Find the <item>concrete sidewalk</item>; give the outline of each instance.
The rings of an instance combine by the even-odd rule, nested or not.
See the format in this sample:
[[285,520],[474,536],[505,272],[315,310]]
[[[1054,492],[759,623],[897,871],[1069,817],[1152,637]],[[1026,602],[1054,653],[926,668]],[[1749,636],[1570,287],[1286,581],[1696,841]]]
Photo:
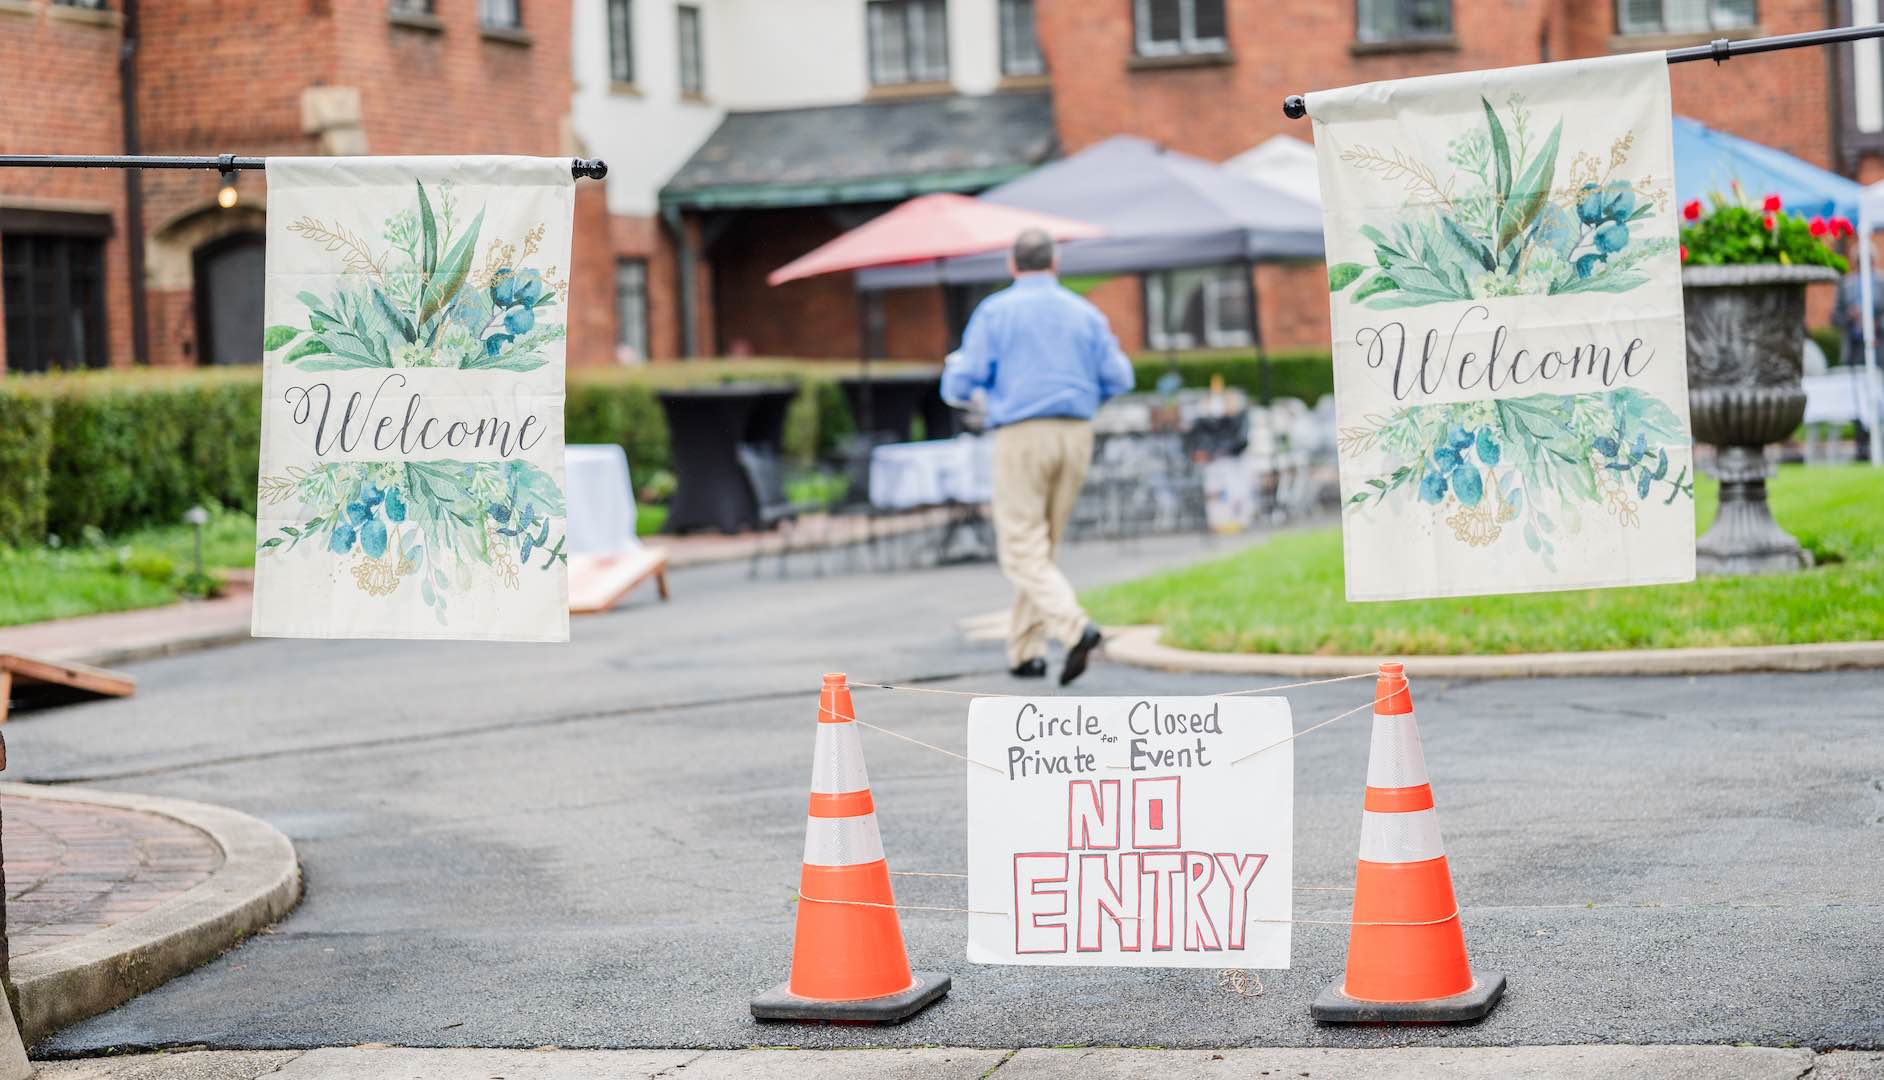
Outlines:
[[1159,1050],[1138,1049],[984,1049],[941,1048],[816,1051],[782,1049],[725,1051],[669,1050],[612,1051],[350,1048],[303,1051],[203,1051],[54,1062],[41,1067],[40,1080],[407,1080],[501,1077],[505,1080],[622,1080],[684,1077],[688,1080],[903,1080],[1111,1080],[1115,1078],[1243,1078],[1264,1076],[1334,1080],[1464,1080],[1547,1077],[1557,1080],[1618,1080],[1648,1077],[1669,1080],[1851,1080],[1884,1079],[1884,1053],[1750,1047],[1749,1046],[1557,1046],[1457,1048]]

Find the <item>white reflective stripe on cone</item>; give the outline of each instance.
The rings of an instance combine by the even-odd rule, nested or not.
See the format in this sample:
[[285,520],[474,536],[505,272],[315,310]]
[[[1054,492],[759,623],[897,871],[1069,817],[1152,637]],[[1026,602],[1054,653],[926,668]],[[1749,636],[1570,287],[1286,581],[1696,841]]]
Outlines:
[[865,790],[869,785],[858,728],[854,723],[818,723],[810,791],[814,793],[835,794]]
[[1387,788],[1411,787],[1429,783],[1428,776],[1414,713],[1397,715],[1375,715],[1373,724],[1366,783],[1368,787]]
[[871,813],[855,817],[841,818],[808,817],[804,863],[817,866],[847,866],[867,864],[883,860],[884,854],[875,815]]
[[1406,863],[1424,861],[1445,855],[1435,810],[1427,809],[1418,811],[1387,813],[1364,811],[1359,856],[1361,860],[1378,863]]

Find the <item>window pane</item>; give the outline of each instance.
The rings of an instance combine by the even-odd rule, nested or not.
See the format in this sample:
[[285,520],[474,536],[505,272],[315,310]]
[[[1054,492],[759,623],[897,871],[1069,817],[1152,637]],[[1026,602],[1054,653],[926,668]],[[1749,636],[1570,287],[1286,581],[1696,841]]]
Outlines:
[[1141,40],[1154,44],[1178,45],[1182,38],[1182,0],[1141,0],[1140,9],[1142,21],[1138,31]]
[[1451,0],[1401,0],[1402,14],[1402,33],[1407,36],[1431,36],[1448,34],[1451,30]]
[[907,63],[907,42],[902,4],[891,0],[875,0],[868,7],[868,23],[872,81],[875,85],[888,85],[906,83],[910,79]]
[[480,20],[482,26],[497,29],[517,29],[521,27],[519,5],[520,0],[479,0]]
[[648,359],[647,319],[646,263],[639,260],[622,260],[617,263],[616,286],[617,330],[617,346],[635,360],[640,361]]
[[1192,0],[1192,41],[1197,42],[1221,42],[1225,37],[1225,9],[1224,0]]
[[701,46],[700,12],[697,7],[682,5],[677,10],[679,35],[680,87],[684,93],[698,95],[704,92]]
[[4,289],[4,315],[7,369],[22,372],[104,365],[106,361],[103,298],[103,242],[89,238],[8,233],[0,247],[0,289]]
[[1617,15],[1619,33],[1656,33],[1662,31],[1662,0],[1618,0]]
[[1712,13],[1713,29],[1728,29],[1749,27],[1755,24],[1755,0],[1714,0]]
[[1001,24],[1002,70],[1005,75],[1022,76],[1043,74],[1045,69],[1044,58],[1039,48],[1034,21],[1034,0],[1001,0],[1000,14]]
[[1399,37],[1397,10],[1397,0],[1358,0],[1357,11],[1357,40],[1369,42],[1394,40]]
[[634,79],[632,39],[632,0],[608,0],[610,60],[610,75],[612,82],[631,83]]
[[911,49],[910,66],[913,81],[945,81],[948,77],[947,18],[944,0],[909,0],[908,6]]
[[389,9],[393,14],[402,15],[433,15],[433,0],[389,0]]

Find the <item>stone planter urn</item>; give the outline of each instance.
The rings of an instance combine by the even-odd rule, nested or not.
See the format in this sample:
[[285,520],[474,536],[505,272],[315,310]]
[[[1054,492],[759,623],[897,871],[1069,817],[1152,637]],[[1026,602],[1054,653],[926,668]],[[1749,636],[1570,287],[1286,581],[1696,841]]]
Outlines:
[[1697,571],[1703,574],[1752,574],[1794,571],[1811,566],[1811,556],[1773,519],[1767,502],[1764,445],[1789,437],[1802,422],[1806,398],[1801,382],[1806,284],[1838,281],[1837,271],[1824,267],[1755,264],[1687,267],[1683,271],[1690,409],[1695,440],[1715,445],[1721,504],[1715,522],[1697,542]]

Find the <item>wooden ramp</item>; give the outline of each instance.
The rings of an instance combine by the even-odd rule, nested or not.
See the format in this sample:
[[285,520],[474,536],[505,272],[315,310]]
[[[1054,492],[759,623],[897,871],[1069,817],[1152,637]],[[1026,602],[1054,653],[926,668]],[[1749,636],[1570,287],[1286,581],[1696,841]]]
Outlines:
[[631,551],[605,555],[571,554],[568,561],[569,593],[569,608],[572,614],[590,614],[603,612],[613,607],[638,585],[650,577],[655,579],[659,597],[664,601],[670,597],[666,576],[667,554],[664,550],[642,547]]
[[44,660],[15,653],[0,653],[0,723],[6,722],[11,704],[18,704],[24,707],[41,707],[98,697],[125,697],[135,693],[136,683],[132,677],[116,672],[74,663]]

